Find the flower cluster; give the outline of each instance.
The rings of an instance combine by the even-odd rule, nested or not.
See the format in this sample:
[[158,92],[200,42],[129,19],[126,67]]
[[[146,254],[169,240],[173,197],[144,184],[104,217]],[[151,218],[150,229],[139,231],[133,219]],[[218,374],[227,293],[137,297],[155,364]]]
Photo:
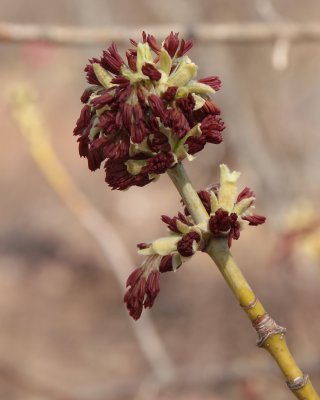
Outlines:
[[172,33],[160,44],[154,37],[143,32],[141,44],[131,40],[132,47],[126,53],[126,62],[120,55],[114,43],[102,53],[101,59],[93,58],[85,69],[90,87],[85,90],[81,98],[84,105],[74,131],[78,138],[80,156],[87,157],[89,169],[95,171],[105,160],[106,182],[114,189],[124,190],[134,185],[144,186],[185,158],[192,159],[193,155],[203,149],[206,143],[218,143],[222,141],[223,122],[219,117],[220,111],[208,96],[220,89],[221,81],[215,76],[196,80],[197,66],[186,54],[192,46],[191,40],[180,40],[177,33]]
[[205,250],[209,240],[225,238],[228,242],[230,248],[233,239],[238,239],[243,228],[248,225],[258,225],[265,222],[265,217],[255,214],[253,205],[255,198],[253,191],[246,187],[238,194],[237,187],[237,181],[240,175],[237,171],[231,172],[223,163],[220,167],[220,183],[206,190],[199,191],[198,194],[208,214],[207,223],[196,224],[186,208],[183,213],[179,212],[177,217],[162,216],[162,220],[170,231],[170,235],[162,238],[157,239],[150,243],[138,243],[138,252],[147,257],[141,267],[135,269],[129,277],[127,283],[128,289],[124,299],[130,314],[134,319],[138,319],[142,313],[143,307],[147,308],[152,306],[156,297],[160,290],[160,273],[177,270],[182,264],[193,256],[196,252]]
[[130,315],[136,320],[140,318],[143,308],[151,308],[152,307],[156,297],[160,290],[160,273],[164,273],[170,271],[175,271],[181,264],[175,264],[175,257],[172,255],[161,256],[155,254],[146,258],[141,267],[135,269],[130,275],[127,280],[127,284],[126,285],[128,289],[124,297],[124,301],[126,304]]
[[135,269],[129,277],[127,283],[128,290],[125,295],[124,299],[130,314],[134,319],[138,319],[142,313],[143,307],[147,308],[152,306],[156,297],[160,290],[160,273],[175,271],[198,250],[203,250],[207,242],[206,233],[193,223],[192,218],[181,213],[176,217],[171,218],[165,215],[162,216],[162,220],[167,226],[171,233],[170,236],[159,238],[150,243],[142,243],[138,244],[138,253],[147,256],[141,267]]
[[223,164],[220,167],[220,184],[214,187],[210,192],[210,209],[207,210],[210,216],[208,226],[209,230],[214,238],[226,237],[230,248],[233,239],[237,240],[240,236],[240,231],[247,225],[259,225],[265,222],[266,218],[257,214],[253,213],[254,207],[253,205],[255,198],[254,192],[246,186],[238,195],[237,186],[237,181],[240,175],[239,171],[230,172],[227,166]]

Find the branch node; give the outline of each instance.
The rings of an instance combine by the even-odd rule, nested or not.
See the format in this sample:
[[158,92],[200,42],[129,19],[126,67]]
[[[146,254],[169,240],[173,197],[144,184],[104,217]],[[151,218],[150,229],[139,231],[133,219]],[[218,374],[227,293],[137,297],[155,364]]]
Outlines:
[[271,335],[280,334],[284,334],[286,333],[286,329],[287,328],[279,326],[267,313],[262,316],[260,316],[252,323],[258,335],[257,346],[262,348],[265,342]]
[[249,304],[245,305],[242,305],[240,304],[243,310],[249,310],[254,308],[257,303],[258,299],[255,297],[253,301],[252,300]]
[[290,381],[287,381],[287,385],[289,389],[293,391],[298,390],[302,388],[307,384],[309,377],[310,376],[306,374],[306,375],[301,376],[294,379]]

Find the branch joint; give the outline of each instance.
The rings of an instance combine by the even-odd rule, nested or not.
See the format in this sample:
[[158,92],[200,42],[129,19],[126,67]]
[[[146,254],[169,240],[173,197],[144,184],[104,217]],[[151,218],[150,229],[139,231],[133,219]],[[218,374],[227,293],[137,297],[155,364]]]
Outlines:
[[270,317],[271,316],[267,313],[263,315],[258,317],[252,324],[258,335],[257,346],[262,348],[265,342],[271,335],[282,334],[282,335],[286,333],[286,328],[280,326]]
[[287,385],[289,389],[293,391],[301,389],[306,385],[309,379],[309,375],[305,374],[305,375],[298,377],[290,381],[287,381]]
[[244,305],[240,304],[241,308],[246,311],[249,310],[253,309],[256,305],[258,301],[258,300],[255,296],[254,300],[249,303],[250,304]]

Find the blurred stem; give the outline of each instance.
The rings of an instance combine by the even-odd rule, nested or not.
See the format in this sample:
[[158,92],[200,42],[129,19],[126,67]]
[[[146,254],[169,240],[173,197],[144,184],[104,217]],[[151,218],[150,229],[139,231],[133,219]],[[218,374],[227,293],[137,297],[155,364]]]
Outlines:
[[[226,239],[211,239],[206,249],[206,251],[216,264],[221,273],[239,302],[241,307],[245,311],[258,335],[258,346],[266,349],[276,361],[279,367],[286,378],[288,387],[297,398],[303,400],[319,400],[319,397],[307,375],[304,375],[294,359],[287,346],[284,334],[286,330],[282,327],[278,326],[272,318],[267,313],[260,301],[259,301],[231,255]],[[181,196],[189,211],[196,223],[206,223],[209,217],[196,191],[193,187],[181,163],[177,165],[168,171],[169,175]]]
[[[75,215],[78,221],[91,235],[100,247],[107,261],[105,265],[110,268],[123,291],[123,283],[132,271],[130,267],[133,263],[128,253],[126,245],[114,227],[94,205],[91,201],[81,190],[61,162],[50,141],[50,136],[43,119],[37,98],[37,91],[29,85],[19,84],[19,86],[10,88],[10,104],[13,117],[21,133],[27,141],[29,151],[40,170],[50,186],[60,198],[65,206]],[[146,313],[137,325],[126,312],[125,312],[142,354],[149,363],[157,384],[162,384],[170,382],[175,379],[175,366],[169,354],[150,317]]]

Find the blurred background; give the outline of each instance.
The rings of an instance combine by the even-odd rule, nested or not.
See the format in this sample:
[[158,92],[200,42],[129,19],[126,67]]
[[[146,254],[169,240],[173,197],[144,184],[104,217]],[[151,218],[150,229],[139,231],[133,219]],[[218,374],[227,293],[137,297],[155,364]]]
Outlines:
[[[104,170],[90,173],[84,159],[79,159],[76,141],[72,134],[81,106],[79,98],[86,86],[83,70],[88,58],[100,55],[102,49],[109,46],[110,40],[83,46],[34,40],[15,42],[0,23],[0,86],[1,153],[0,162],[0,398],[6,400],[123,400],[128,399],[171,400],[234,399],[265,400],[290,400],[292,396],[269,355],[255,346],[256,336],[218,271],[205,254],[199,254],[176,273],[162,276],[161,292],[152,310],[139,322],[131,324],[123,304],[124,276],[142,261],[136,253],[136,244],[163,235],[165,226],[160,223],[160,214],[174,215],[179,209],[179,198],[167,175],[162,177],[157,183],[123,192],[110,191],[104,182]],[[320,112],[320,40],[289,41],[285,38],[223,41],[197,39],[196,29],[222,24],[226,30],[235,22],[244,27],[253,22],[268,23],[270,27],[291,22],[301,28],[312,22],[320,23],[320,4],[318,0],[200,0],[196,1],[182,0],[90,0],[13,0],[0,2],[0,21],[19,24],[54,25],[112,29],[157,32],[164,26],[171,30],[179,24],[195,42],[189,56],[199,65],[199,76],[218,75],[224,85],[215,98],[227,127],[222,145],[209,145],[187,169],[198,190],[216,182],[219,162],[242,172],[240,184],[254,189],[257,196],[257,213],[267,216],[267,224],[244,231],[240,241],[232,244],[235,257],[257,294],[276,321],[288,329],[288,342],[303,370],[312,376],[315,386],[320,388],[319,314],[320,256],[319,214],[320,176]],[[37,96],[34,115],[42,121],[44,134],[76,187],[67,200],[50,185],[31,152],[12,98],[12,87],[21,88],[27,84]],[[78,213],[75,199],[82,194],[94,217],[89,223]],[[122,52],[127,48],[121,39],[119,47]],[[53,161],[47,169],[52,171],[56,165]]]

